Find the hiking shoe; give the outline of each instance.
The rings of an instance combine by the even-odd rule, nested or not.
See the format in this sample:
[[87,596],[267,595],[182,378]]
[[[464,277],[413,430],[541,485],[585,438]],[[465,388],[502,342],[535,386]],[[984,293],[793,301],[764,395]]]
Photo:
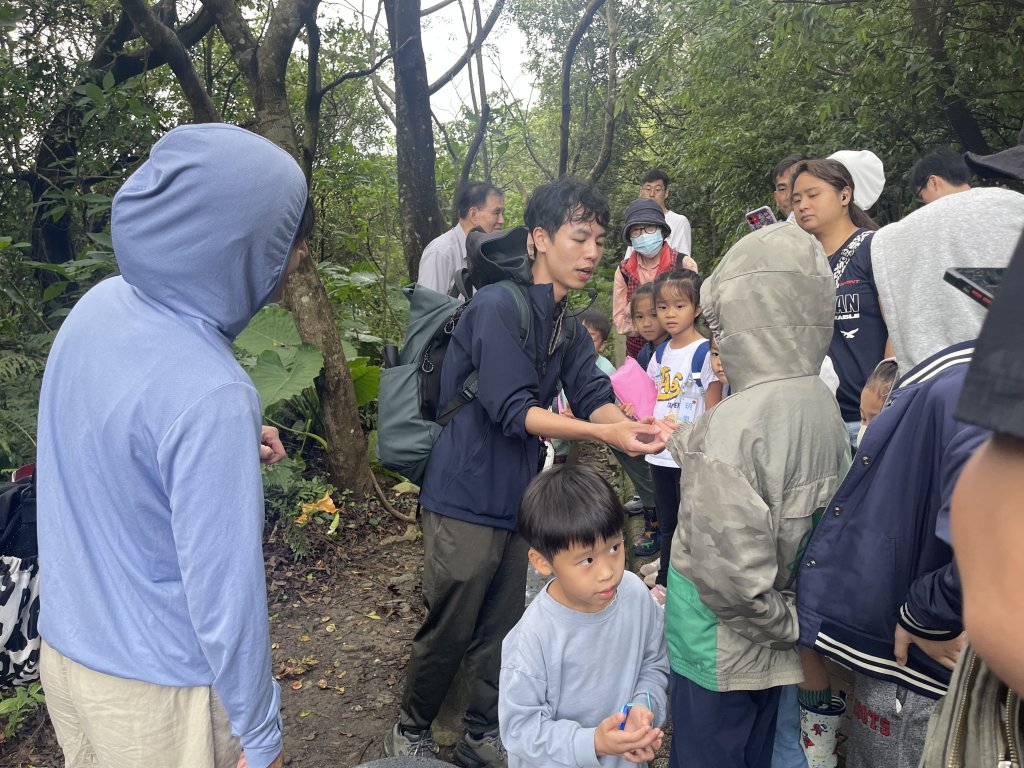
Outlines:
[[643,513],[644,508],[639,496],[635,494],[624,506],[625,513],[629,516],[635,516]]
[[633,555],[640,557],[647,557],[656,555],[660,553],[661,546],[660,537],[656,531],[651,532],[646,532],[637,540],[633,549]]
[[454,750],[455,764],[464,768],[507,768],[507,753],[500,738],[499,732],[497,730],[484,734],[479,740],[466,732]]
[[386,756],[433,756],[439,751],[430,729],[424,731],[417,735],[404,732],[399,724],[395,724],[392,730],[386,735],[384,745]]

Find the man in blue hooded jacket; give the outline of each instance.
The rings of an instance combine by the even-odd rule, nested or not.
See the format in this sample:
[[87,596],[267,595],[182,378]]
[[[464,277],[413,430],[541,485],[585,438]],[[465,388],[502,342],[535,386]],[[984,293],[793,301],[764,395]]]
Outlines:
[[[437,750],[430,729],[460,665],[465,664],[470,689],[463,736],[454,753],[458,765],[475,768],[507,765],[498,733],[497,694],[502,640],[523,614],[528,544],[516,532],[517,511],[526,486],[538,470],[538,436],[602,441],[632,455],[662,450],[664,443],[655,426],[627,420],[616,405],[608,377],[598,371],[593,343],[567,304],[568,290],[584,288],[600,261],[610,211],[604,196],[590,184],[566,178],[540,186],[529,199],[523,216],[534,243],[533,284],[526,289],[531,313],[531,333],[523,345],[515,300],[501,285],[486,286],[475,295],[453,333],[442,371],[440,402],[450,402],[471,372],[478,371],[479,394],[455,414],[434,445],[421,488],[425,561],[422,587],[428,615],[414,639],[399,722],[386,737],[385,748],[389,755],[427,755]],[[576,419],[567,419],[547,410],[561,382]]]
[[38,436],[38,523],[41,570],[41,675],[51,718],[69,766],[146,766],[150,768],[235,768],[243,751],[249,768],[282,765],[282,734],[278,685],[272,680],[262,540],[264,513],[260,461],[282,456],[279,441],[261,435],[261,405],[257,391],[233,357],[232,340],[266,302],[279,296],[288,275],[307,253],[313,219],[304,174],[289,154],[264,138],[227,124],[180,126],[162,137],[113,199],[111,232],[120,274],[95,286],[73,308],[53,343],[42,386]]

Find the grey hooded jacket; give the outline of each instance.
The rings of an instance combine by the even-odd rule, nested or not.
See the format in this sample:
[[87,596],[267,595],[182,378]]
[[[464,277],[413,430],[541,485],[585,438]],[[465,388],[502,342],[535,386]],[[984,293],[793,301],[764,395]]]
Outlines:
[[833,333],[834,281],[821,245],[793,224],[779,223],[747,235],[728,252],[701,290],[702,310],[717,341],[732,394],[687,429],[674,433],[668,445],[682,469],[682,498],[672,550],[666,609],[666,629],[672,670],[712,691],[752,690],[799,682],[803,674],[795,648],[798,632],[794,595],[795,566],[811,532],[815,512],[824,509],[849,464],[849,441],[836,400],[817,374]]

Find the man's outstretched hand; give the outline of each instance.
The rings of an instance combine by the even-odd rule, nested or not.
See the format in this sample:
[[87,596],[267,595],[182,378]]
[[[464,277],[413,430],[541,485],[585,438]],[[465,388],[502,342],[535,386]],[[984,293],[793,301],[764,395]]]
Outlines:
[[608,438],[604,441],[631,456],[660,453],[664,449],[666,437],[663,432],[654,422],[653,418],[648,418],[641,422],[623,420],[604,425],[608,430]]

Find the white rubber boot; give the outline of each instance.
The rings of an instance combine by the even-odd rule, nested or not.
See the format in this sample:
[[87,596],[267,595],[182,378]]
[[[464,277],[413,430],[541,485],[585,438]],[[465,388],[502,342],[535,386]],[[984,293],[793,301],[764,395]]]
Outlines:
[[809,768],[836,768],[838,761],[837,747],[840,721],[845,709],[845,701],[838,696],[834,696],[828,709],[824,710],[812,709],[800,704],[801,741]]

